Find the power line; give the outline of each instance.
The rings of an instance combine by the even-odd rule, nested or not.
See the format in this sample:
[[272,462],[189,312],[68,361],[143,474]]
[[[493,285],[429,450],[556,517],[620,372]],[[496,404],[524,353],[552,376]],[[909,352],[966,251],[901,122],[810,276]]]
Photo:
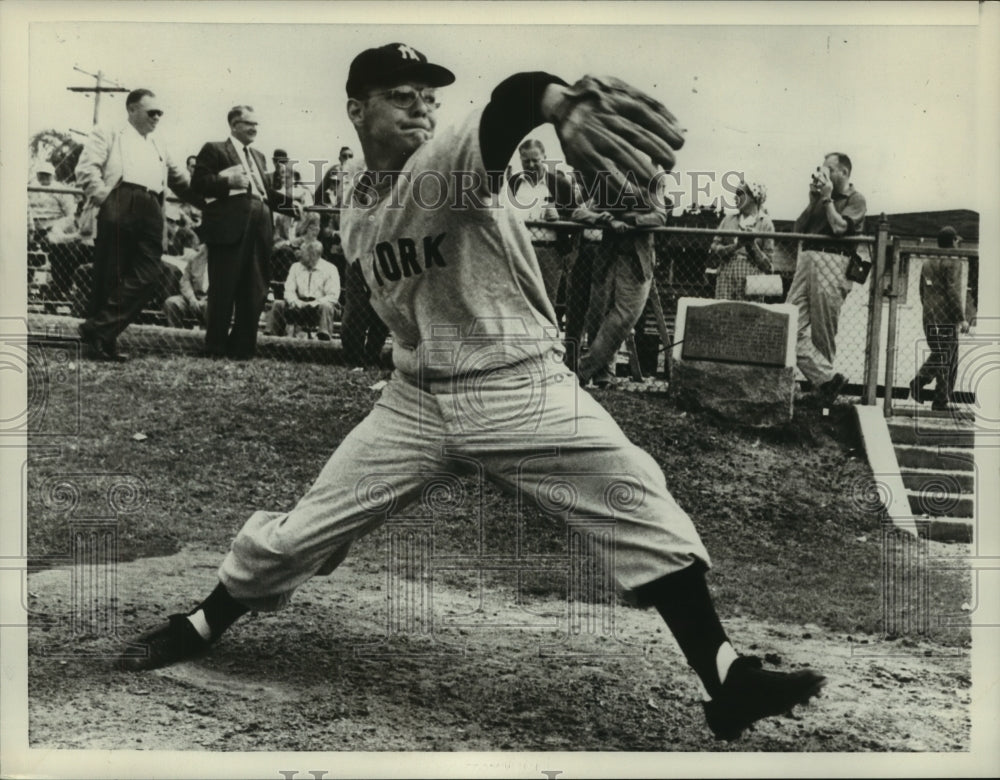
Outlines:
[[102,93],[129,92],[127,88],[105,77],[102,71],[98,70],[96,74],[84,70],[74,65],[74,70],[94,78],[95,80],[95,85],[82,87],[72,86],[66,88],[70,91],[84,93],[94,93],[94,103],[93,124],[97,125],[99,114],[100,98]]

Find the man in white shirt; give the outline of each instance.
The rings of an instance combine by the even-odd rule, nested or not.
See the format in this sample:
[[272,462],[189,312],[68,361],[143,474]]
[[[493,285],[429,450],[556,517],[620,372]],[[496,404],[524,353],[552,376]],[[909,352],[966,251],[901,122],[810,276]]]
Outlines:
[[135,89],[126,97],[127,123],[118,129],[95,127],[85,144],[76,168],[76,182],[84,191],[87,210],[97,210],[92,296],[85,321],[78,327],[86,355],[98,359],[122,361],[128,358],[117,351],[116,338],[137,316],[161,283],[165,235],[163,207],[164,191],[167,186],[181,199],[200,207],[201,201],[190,189],[190,179],[184,167],[173,162],[167,150],[152,137],[163,112],[154,93],[147,89]]
[[317,338],[326,341],[330,340],[336,316],[339,312],[340,281],[338,271],[333,264],[321,260],[322,244],[313,235],[302,246],[300,260],[291,266],[284,287],[284,300],[276,301],[269,314],[268,333],[284,337],[287,324],[296,324],[317,328]]
[[207,325],[208,293],[208,270],[207,249],[204,244],[185,250],[188,260],[180,280],[180,293],[169,297],[164,301],[163,310],[169,326],[177,328],[186,328],[186,319],[195,318],[203,327]]
[[[546,160],[544,146],[540,140],[530,137],[520,145],[518,149],[522,170],[512,175],[507,182],[507,206],[516,212],[524,222],[553,221],[570,218],[573,208],[578,205],[572,181],[565,173]],[[557,306],[558,292],[564,275],[570,271],[574,257],[572,235],[536,225],[528,228],[538,261],[547,295],[557,310],[557,316],[561,318],[562,306]]]

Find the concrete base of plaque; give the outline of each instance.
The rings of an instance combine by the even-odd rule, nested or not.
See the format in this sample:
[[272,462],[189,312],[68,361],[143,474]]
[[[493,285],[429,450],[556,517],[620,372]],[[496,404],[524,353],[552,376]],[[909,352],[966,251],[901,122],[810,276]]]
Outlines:
[[682,298],[678,302],[674,349],[672,355],[670,394],[686,407],[709,410],[741,424],[756,426],[775,426],[792,420],[795,386],[795,344],[797,309],[789,304],[762,304],[745,302]]
[[745,425],[766,427],[782,425],[792,419],[794,395],[794,368],[788,367],[781,368],[715,363],[704,361],[682,361],[672,365],[669,391],[678,403],[686,408],[705,409]]

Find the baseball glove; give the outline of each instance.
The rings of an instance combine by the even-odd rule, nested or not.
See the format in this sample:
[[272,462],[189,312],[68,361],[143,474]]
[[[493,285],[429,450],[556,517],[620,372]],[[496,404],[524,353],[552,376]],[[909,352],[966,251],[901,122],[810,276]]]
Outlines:
[[659,102],[645,93],[614,77],[598,77],[587,75],[570,87],[553,122],[567,160],[589,184],[606,177],[609,197],[620,198],[623,194],[642,195],[649,192],[649,183],[657,173],[658,164],[666,171],[672,170],[675,161],[674,152],[682,147],[685,139],[674,115]]

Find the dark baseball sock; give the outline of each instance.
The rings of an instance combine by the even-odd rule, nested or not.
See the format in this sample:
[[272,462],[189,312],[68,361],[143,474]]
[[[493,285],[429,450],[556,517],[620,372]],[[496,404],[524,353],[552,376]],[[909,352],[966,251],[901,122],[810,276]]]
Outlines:
[[250,610],[231,596],[225,586],[220,582],[212,592],[190,615],[194,615],[200,610],[211,630],[212,640],[216,639],[238,619]]
[[704,576],[707,568],[703,563],[697,562],[684,569],[664,576],[640,588],[637,595],[642,603],[654,606],[663,618],[677,641],[688,663],[698,675],[710,697],[715,697],[721,685],[717,663],[720,647],[729,641],[719,620]]

